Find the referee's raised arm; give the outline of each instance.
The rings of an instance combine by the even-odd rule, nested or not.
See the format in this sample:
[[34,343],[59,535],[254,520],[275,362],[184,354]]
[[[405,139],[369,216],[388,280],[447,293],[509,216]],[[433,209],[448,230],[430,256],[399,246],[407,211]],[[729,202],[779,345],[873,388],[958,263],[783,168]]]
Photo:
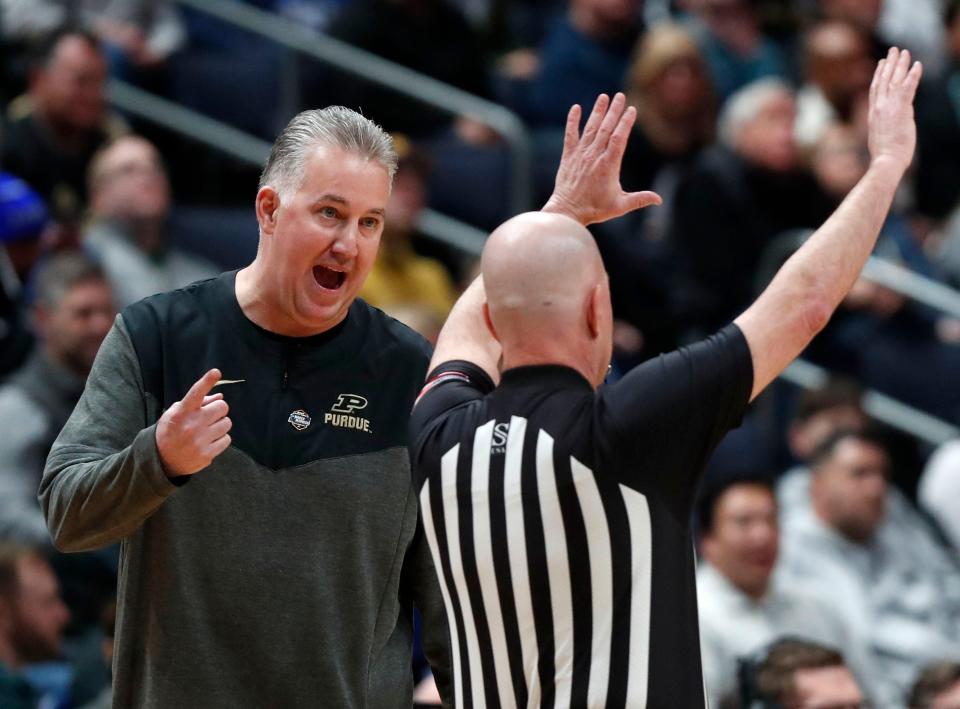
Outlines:
[[753,361],[754,381],[751,399],[756,397],[807,345],[827,323],[858,277],[874,246],[898,185],[912,159],[916,141],[913,101],[922,72],[920,62],[912,63],[909,51],[891,48],[887,57],[879,62],[870,90],[869,129],[870,167],[864,176],[834,213],[784,265],[757,301],[735,320],[747,340]]

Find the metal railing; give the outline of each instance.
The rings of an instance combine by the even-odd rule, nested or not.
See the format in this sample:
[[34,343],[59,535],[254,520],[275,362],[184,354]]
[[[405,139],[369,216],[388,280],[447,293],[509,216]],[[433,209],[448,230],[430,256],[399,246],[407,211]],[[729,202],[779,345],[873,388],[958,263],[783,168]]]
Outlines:
[[[108,96],[113,105],[130,114],[191,138],[241,161],[259,167],[265,163],[271,149],[271,144],[265,141],[203,114],[115,79],[108,84]],[[467,253],[479,254],[487,235],[484,231],[430,209],[424,209],[417,226],[424,234],[460,249]]]
[[[268,39],[287,49],[299,52],[351,74],[422,102],[448,114],[469,116],[500,134],[511,148],[511,212],[516,214],[529,210],[532,205],[532,175],[530,139],[525,126],[518,116],[502,106],[360,49],[277,15],[234,0],[176,0],[181,4]],[[281,78],[281,94],[294,103],[299,104],[298,100],[289,98],[298,96],[297,77],[295,71],[286,71]],[[300,107],[296,104],[291,111]]]
[[861,277],[878,285],[885,287],[911,299],[956,318],[960,318],[960,292],[888,260],[871,255],[862,272]]
[[[872,389],[864,391],[862,404],[867,414],[878,421],[906,432],[921,440],[934,445],[939,445],[960,436],[960,428]],[[802,359],[797,359],[779,376],[786,381],[806,389],[820,389],[829,381],[831,374],[828,370]]]

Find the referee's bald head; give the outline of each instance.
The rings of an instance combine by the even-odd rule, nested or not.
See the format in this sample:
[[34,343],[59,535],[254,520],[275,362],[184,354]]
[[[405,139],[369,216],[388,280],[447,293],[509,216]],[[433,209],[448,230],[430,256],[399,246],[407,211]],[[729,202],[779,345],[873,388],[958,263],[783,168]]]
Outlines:
[[598,250],[590,233],[578,222],[559,214],[531,212],[510,219],[492,233],[484,249],[481,264],[490,323],[504,350],[505,363],[519,353],[523,361],[562,362],[578,368],[595,386],[602,382],[610,359],[612,344],[612,317],[607,276]]

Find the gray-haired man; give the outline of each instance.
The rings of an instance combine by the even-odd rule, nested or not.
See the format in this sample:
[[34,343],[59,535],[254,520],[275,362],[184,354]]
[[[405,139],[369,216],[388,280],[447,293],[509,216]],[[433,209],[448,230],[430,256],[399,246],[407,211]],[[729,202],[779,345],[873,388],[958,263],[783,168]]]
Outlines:
[[47,460],[40,496],[53,539],[62,551],[81,551],[122,541],[114,678],[116,707],[402,707],[411,703],[411,612],[415,601],[425,617],[425,645],[444,693],[448,685],[448,635],[429,551],[417,531],[417,509],[405,446],[407,419],[426,370],[430,349],[421,337],[355,298],[376,256],[396,158],[389,138],[376,126],[345,108],[300,113],[280,135],[265,169],[256,201],[261,244],[250,267],[135,303],[121,313],[100,350],[84,394]]

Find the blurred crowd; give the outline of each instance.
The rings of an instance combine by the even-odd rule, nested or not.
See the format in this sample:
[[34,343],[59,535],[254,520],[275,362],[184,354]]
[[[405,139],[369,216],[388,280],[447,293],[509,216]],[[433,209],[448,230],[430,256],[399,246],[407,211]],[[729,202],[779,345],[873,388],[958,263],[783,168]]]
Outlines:
[[[400,160],[378,259],[361,296],[432,339],[476,266],[473,255],[424,236],[418,224],[427,207],[487,230],[511,214],[511,145],[479,116],[429,107],[400,92],[325,66],[195,9],[162,0],[0,0],[0,702],[1,707],[107,706],[118,549],[66,556],[54,552],[35,496],[47,453],[78,399],[100,343],[121,308],[144,297],[244,265],[256,251],[257,231],[252,206],[258,170],[135,114],[111,108],[107,85],[116,78],[268,141],[298,108],[338,103],[359,109],[393,133]],[[534,207],[549,195],[570,105],[591,106],[598,93],[623,91],[638,111],[621,174],[625,190],[655,189],[665,204],[593,228],[611,279],[617,325],[613,378],[648,358],[710,333],[740,313],[804,239],[856,185],[868,166],[866,98],[874,65],[892,43],[907,47],[926,66],[917,102],[918,154],[881,233],[876,254],[938,285],[960,287],[960,0],[248,0],[247,4],[354,45],[516,112],[530,133]],[[698,575],[704,671],[712,706],[739,707],[764,698],[786,705],[960,708],[960,440],[934,447],[870,420],[864,391],[878,391],[951,424],[960,424],[960,321],[864,278],[805,356],[836,376],[804,394],[782,383],[756,402],[743,427],[726,439],[707,471],[696,521],[701,562]]]

